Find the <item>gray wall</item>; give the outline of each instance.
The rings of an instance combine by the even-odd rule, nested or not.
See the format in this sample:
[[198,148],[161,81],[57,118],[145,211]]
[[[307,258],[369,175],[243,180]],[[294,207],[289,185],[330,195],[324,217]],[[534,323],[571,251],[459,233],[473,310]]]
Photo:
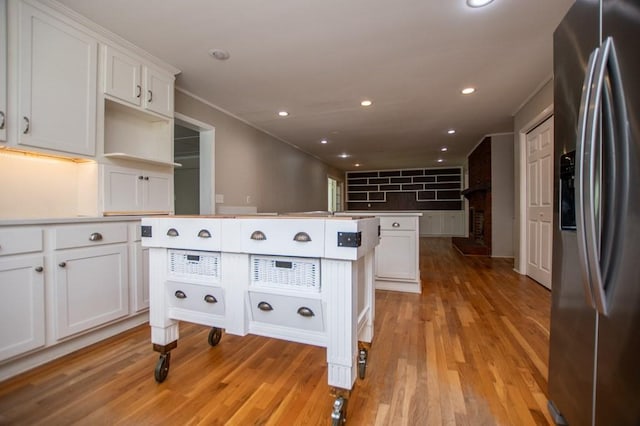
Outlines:
[[515,215],[514,238],[514,265],[516,269],[521,272],[520,263],[520,247],[521,237],[520,226],[521,222],[524,218],[521,211],[520,204],[521,191],[520,184],[524,177],[525,170],[521,169],[521,157],[524,153],[521,150],[521,143],[520,138],[522,133],[525,134],[547,117],[551,115],[553,111],[553,80],[549,80],[530,100],[521,107],[514,117],[514,170],[515,188],[514,209]]
[[513,239],[514,217],[514,150],[512,134],[491,135],[491,173],[492,221],[492,257],[513,257],[514,253]]
[[175,108],[177,112],[215,127],[215,170],[216,194],[224,195],[224,206],[256,206],[259,212],[288,212],[318,210],[327,210],[327,175],[344,180],[344,173],[330,167],[313,157],[265,133],[260,131],[225,113],[181,91],[175,91]]

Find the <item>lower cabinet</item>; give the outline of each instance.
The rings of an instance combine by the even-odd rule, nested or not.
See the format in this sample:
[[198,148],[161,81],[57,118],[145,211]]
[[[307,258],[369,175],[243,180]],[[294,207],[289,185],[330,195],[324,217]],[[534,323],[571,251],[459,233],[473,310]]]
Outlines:
[[127,244],[117,244],[96,247],[59,251],[55,256],[56,267],[54,284],[55,302],[56,339],[61,339],[123,317],[129,314],[128,294],[129,296],[127,260]]
[[465,210],[452,210],[450,211],[424,211],[420,220],[420,236],[465,236]]
[[44,278],[44,259],[42,255],[18,256],[11,259],[0,259],[0,312],[0,362],[4,360],[40,347],[45,345],[45,301]]
[[406,231],[391,231],[381,230],[381,236],[380,243],[375,252],[376,267],[376,274],[377,278],[408,280],[418,280],[418,270],[417,257],[415,254],[418,250],[417,243],[416,232],[412,230]]

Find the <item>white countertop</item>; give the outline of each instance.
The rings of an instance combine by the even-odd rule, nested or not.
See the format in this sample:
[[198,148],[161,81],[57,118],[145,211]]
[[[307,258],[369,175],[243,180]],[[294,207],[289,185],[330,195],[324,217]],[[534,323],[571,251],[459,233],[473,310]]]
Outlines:
[[354,211],[336,212],[335,215],[338,216],[362,215],[375,216],[397,216],[418,217],[423,215],[423,212],[407,211],[378,211],[368,210],[366,211]]
[[100,216],[92,217],[83,216],[79,217],[71,217],[49,218],[35,218],[13,219],[0,219],[0,226],[32,225],[66,224],[85,223],[108,222],[128,221],[139,220],[143,216]]

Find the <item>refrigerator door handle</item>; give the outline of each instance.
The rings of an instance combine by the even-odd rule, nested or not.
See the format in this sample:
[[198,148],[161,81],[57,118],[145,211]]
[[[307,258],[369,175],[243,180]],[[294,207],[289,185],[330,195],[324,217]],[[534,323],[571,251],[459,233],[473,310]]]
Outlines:
[[[608,315],[609,305],[603,277],[603,272],[614,259],[612,250],[601,251],[601,246],[610,247],[616,239],[623,238],[623,222],[612,217],[604,217],[603,221],[609,229],[604,236],[608,241],[600,241],[602,235],[596,221],[595,212],[598,202],[602,203],[602,195],[596,193],[596,157],[604,158],[604,152],[596,153],[598,146],[605,150],[605,143],[597,144],[600,128],[599,123],[601,114],[604,121],[602,128],[614,129],[611,138],[621,137],[622,149],[617,148],[615,140],[611,141],[611,155],[618,157],[611,160],[612,201],[617,211],[625,211],[628,200],[628,157],[625,153],[627,134],[627,114],[620,70],[613,39],[609,36],[602,44],[600,57],[596,65],[596,72],[594,77],[593,110],[587,128],[589,133],[587,139],[591,141],[589,147],[588,179],[585,194],[585,233],[586,249],[592,292],[597,310],[603,315]],[[608,114],[602,113],[603,93],[606,89],[607,94],[604,98]],[[608,74],[609,85],[606,80]]]
[[583,278],[582,280],[587,304],[595,308],[593,292],[591,284],[589,263],[587,251],[587,245],[585,237],[585,218],[584,214],[586,209],[585,200],[586,176],[585,164],[587,164],[585,157],[587,153],[587,126],[589,118],[592,113],[591,102],[591,92],[595,68],[600,48],[596,48],[590,55],[583,84],[581,100],[579,112],[578,135],[576,143],[576,164],[575,168],[576,182],[576,192],[575,196],[576,212],[576,230],[578,246],[578,256]]

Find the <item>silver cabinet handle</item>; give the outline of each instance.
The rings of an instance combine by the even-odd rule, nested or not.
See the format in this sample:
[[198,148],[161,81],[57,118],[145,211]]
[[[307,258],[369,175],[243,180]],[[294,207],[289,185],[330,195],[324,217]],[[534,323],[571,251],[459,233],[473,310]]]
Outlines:
[[25,129],[23,130],[23,134],[27,134],[29,132],[30,128],[30,121],[28,117],[24,116],[23,119],[25,123]]
[[185,299],[187,298],[186,294],[182,291],[180,290],[176,290],[174,294],[176,298],[181,299]]
[[5,113],[2,111],[0,111],[0,120],[1,118],[0,125],[0,130],[4,129],[5,125]]
[[35,268],[35,271],[38,272],[43,272],[43,267],[41,266],[39,266]]
[[151,90],[148,90],[148,101],[150,104],[153,100],[153,95]]
[[144,180],[147,181],[149,180],[149,176],[144,176]]
[[259,303],[258,303],[257,307],[261,310],[266,312],[274,310],[273,309],[273,307],[268,303],[263,301]]
[[310,308],[302,306],[304,307],[300,307],[297,311],[298,314],[304,317],[312,317],[316,315],[314,313]]
[[102,234],[101,234],[97,232],[96,233],[92,233],[89,237],[89,240],[92,241],[101,241],[103,238]]
[[392,227],[396,228],[400,227],[400,224],[397,222],[393,222],[392,225]]
[[260,230],[256,230],[251,234],[250,239],[258,241],[262,241],[267,239],[266,235],[261,231]]
[[142,90],[141,85],[136,85],[137,89],[137,91],[136,98],[140,98],[141,96],[141,94]]
[[166,235],[171,237],[175,237],[179,236],[179,235],[178,231],[174,228],[170,228],[167,232]]
[[296,233],[293,239],[294,241],[301,242],[309,242],[311,241],[311,237],[305,232],[299,232],[297,233]]
[[212,295],[208,294],[204,296],[204,300],[205,302],[213,304],[218,302],[216,298]]
[[211,238],[211,234],[208,230],[204,229],[202,229],[198,232],[197,236],[201,238]]
[[58,265],[59,267],[64,268],[66,267],[66,262],[62,261],[64,262],[60,262]]

